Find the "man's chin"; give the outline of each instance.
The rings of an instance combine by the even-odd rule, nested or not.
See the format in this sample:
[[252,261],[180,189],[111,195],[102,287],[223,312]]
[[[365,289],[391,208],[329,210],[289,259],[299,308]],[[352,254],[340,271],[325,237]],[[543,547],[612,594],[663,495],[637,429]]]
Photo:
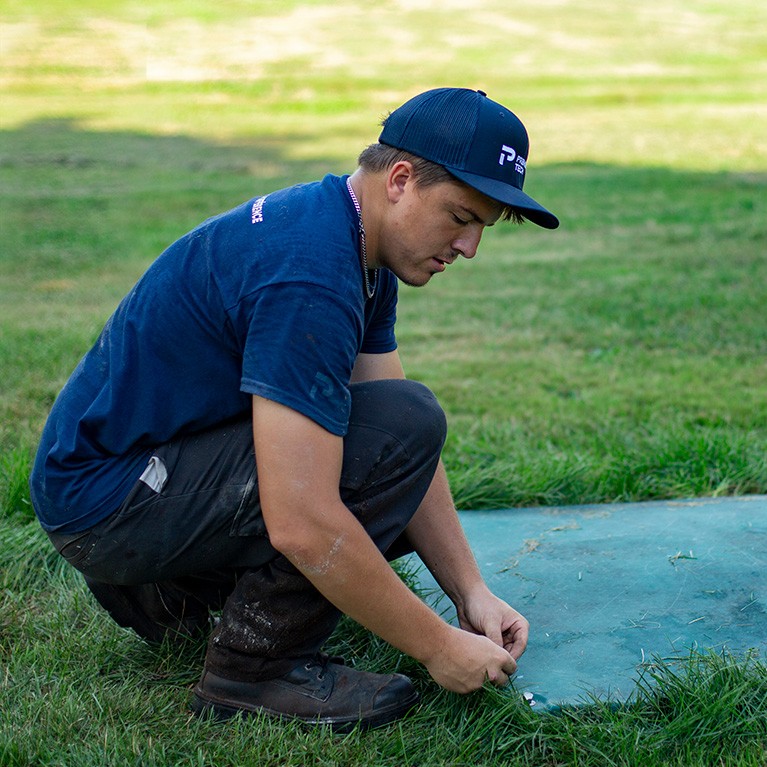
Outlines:
[[422,287],[428,283],[433,275],[432,273],[425,275],[418,275],[416,278],[411,275],[406,275],[396,274],[397,278],[404,284],[410,287]]

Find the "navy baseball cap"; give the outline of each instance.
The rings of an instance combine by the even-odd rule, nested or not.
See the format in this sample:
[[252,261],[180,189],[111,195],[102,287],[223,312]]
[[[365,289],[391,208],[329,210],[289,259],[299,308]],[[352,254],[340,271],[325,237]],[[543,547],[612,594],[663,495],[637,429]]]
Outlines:
[[384,122],[378,142],[406,151],[442,166],[458,179],[491,198],[514,208],[525,218],[542,227],[553,229],[559,226],[558,218],[522,191],[529,148],[528,134],[523,124],[511,111],[488,98],[484,92],[460,88],[438,88],[419,94],[392,112]]

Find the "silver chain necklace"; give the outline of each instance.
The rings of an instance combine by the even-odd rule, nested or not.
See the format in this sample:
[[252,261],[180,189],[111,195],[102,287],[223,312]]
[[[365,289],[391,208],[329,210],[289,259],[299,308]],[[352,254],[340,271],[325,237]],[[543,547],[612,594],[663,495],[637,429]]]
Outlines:
[[377,272],[373,270],[373,278],[372,285],[370,281],[366,248],[366,236],[362,217],[361,208],[353,189],[349,178],[347,178],[346,183],[350,196],[358,216],[360,245],[365,291],[368,299],[372,298],[375,293],[377,282]]

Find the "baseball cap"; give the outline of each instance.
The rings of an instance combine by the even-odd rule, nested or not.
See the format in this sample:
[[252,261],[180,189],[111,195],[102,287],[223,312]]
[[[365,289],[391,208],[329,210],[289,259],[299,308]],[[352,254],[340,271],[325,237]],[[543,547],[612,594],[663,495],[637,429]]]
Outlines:
[[378,142],[406,151],[442,166],[458,179],[491,198],[514,208],[525,218],[542,227],[553,229],[559,226],[558,218],[522,191],[529,148],[528,134],[522,122],[510,110],[488,98],[483,91],[460,88],[437,88],[417,95],[395,110],[384,121]]

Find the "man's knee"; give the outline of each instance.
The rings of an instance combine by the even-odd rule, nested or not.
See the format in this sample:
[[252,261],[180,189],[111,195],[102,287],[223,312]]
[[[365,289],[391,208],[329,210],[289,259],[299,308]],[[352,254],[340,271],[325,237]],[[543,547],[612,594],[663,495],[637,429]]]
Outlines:
[[447,427],[445,414],[436,397],[430,389],[419,382],[408,380],[394,382],[395,384],[393,395],[398,402],[401,409],[399,415],[400,421],[405,428],[420,435],[432,444],[439,446],[440,452],[444,443],[446,436]]
[[363,418],[368,423],[374,422],[404,445],[411,446],[417,445],[427,452],[441,452],[445,440],[447,427],[445,414],[435,396],[428,387],[416,381],[404,379],[388,379],[362,383],[352,386],[353,403],[352,408],[352,420],[364,410]]

